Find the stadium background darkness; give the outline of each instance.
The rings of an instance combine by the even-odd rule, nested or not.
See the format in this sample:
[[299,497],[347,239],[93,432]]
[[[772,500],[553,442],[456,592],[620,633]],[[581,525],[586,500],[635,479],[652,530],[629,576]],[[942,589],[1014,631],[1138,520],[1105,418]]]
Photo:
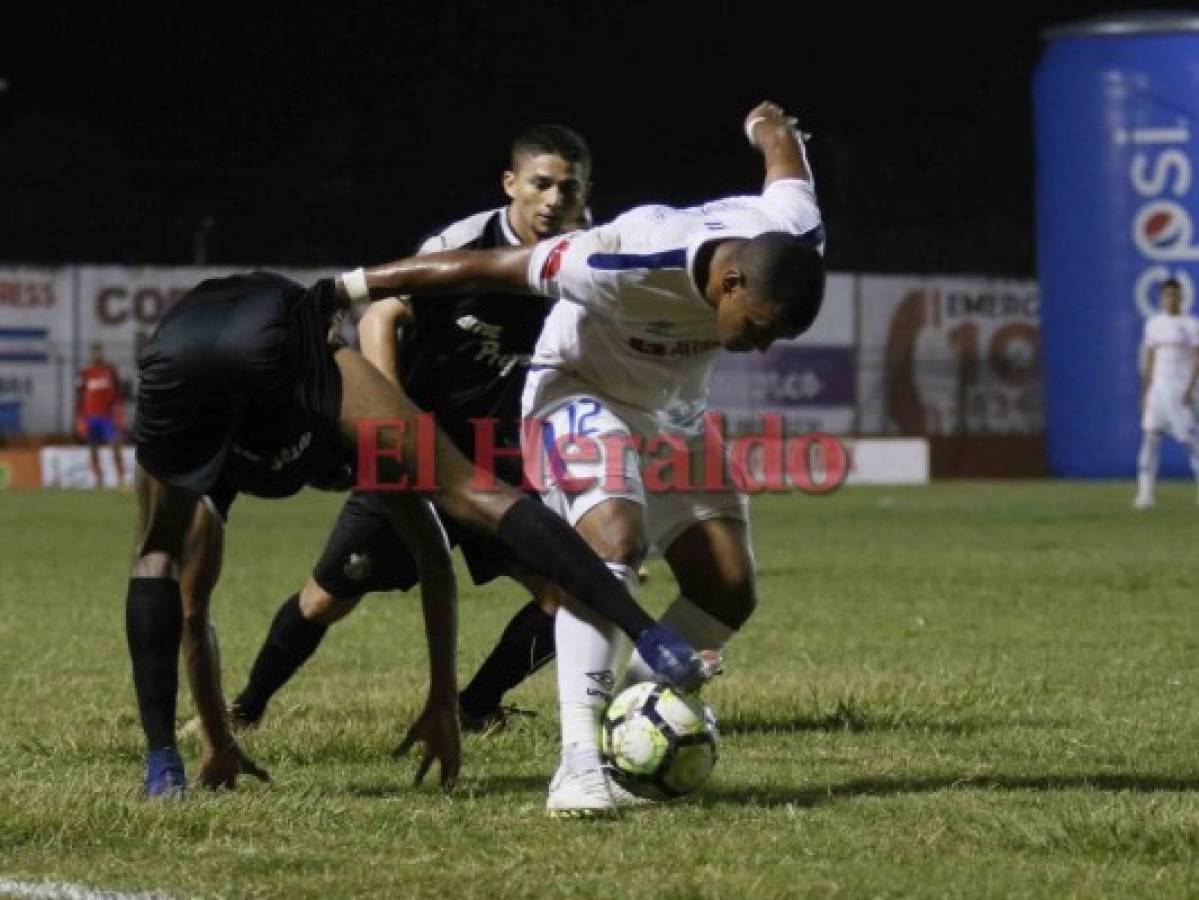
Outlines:
[[379,261],[408,253],[424,232],[500,200],[498,179],[512,134],[533,121],[562,121],[588,137],[596,158],[594,210],[599,220],[642,201],[683,204],[756,187],[758,167],[737,126],[741,115],[763,96],[780,101],[817,135],[811,151],[829,231],[831,268],[864,272],[967,272],[1024,276],[1035,273],[1030,82],[1045,26],[1131,6],[1127,3],[1043,2],[1033,10],[992,5],[946,13],[912,4],[886,9],[854,5],[787,15],[775,4],[609,2],[246,4],[162,4],[126,13],[103,4],[42,3],[6,23],[6,51],[0,58],[0,261],[11,262],[187,263],[320,265]]

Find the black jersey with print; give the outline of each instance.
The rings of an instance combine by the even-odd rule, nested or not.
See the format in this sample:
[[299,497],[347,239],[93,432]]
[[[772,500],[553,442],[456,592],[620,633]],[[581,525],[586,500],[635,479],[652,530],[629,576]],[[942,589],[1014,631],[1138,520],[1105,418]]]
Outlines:
[[[417,405],[434,414],[439,425],[470,459],[475,449],[473,418],[495,420],[495,447],[519,448],[520,399],[528,366],[552,300],[510,294],[468,293],[459,295],[412,299],[415,322],[404,328],[400,340],[398,363],[400,381]],[[512,246],[520,243],[507,221],[507,211],[502,209],[464,219],[424,243],[422,253],[445,249],[483,249]],[[496,463],[496,475],[509,482],[520,472],[502,457]]]

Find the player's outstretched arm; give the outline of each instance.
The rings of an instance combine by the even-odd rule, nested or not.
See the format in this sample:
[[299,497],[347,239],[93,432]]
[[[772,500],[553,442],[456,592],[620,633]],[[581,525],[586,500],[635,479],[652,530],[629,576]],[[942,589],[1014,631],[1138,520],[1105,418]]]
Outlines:
[[472,290],[531,295],[526,278],[533,247],[514,247],[479,250],[456,250],[411,257],[342,275],[337,280],[337,296],[354,305],[399,294],[418,295],[432,295]]
[[378,369],[391,382],[398,385],[398,366],[396,333],[398,329],[411,323],[413,319],[412,306],[406,298],[392,296],[373,303],[367,308],[358,324],[359,345],[363,356]]
[[750,144],[761,151],[764,157],[766,171],[764,184],[768,186],[775,181],[788,178],[811,180],[811,174],[801,138],[795,127],[795,120],[787,115],[780,106],[770,101],[764,101],[749,112],[745,120],[745,131]]
[[452,563],[442,528],[428,501],[414,494],[385,495],[388,513],[402,540],[416,560],[420,577],[420,588],[429,656],[430,682],[425,708],[394,753],[403,756],[418,742],[424,745],[422,757],[414,780],[419,784],[435,760],[439,763],[441,786],[447,790],[452,789],[460,769],[460,740],[456,675],[457,592]]
[[199,782],[206,787],[235,787],[237,775],[248,774],[265,781],[270,779],[268,773],[247,756],[234,739],[229,728],[220,675],[220,658],[216,635],[209,618],[209,601],[220,571],[223,546],[223,527],[220,520],[201,502],[196,508],[188,535],[180,581],[184,616],[181,647],[193,700],[201,722],[204,753],[198,775]]

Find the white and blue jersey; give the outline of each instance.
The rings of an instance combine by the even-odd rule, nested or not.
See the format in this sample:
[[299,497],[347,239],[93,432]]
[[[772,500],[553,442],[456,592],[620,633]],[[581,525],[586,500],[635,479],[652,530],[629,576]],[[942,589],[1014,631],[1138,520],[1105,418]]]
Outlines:
[[656,417],[665,427],[687,427],[706,407],[708,374],[721,347],[717,335],[717,314],[698,288],[694,270],[697,253],[707,243],[733,238],[752,238],[771,230],[809,236],[823,251],[823,229],[811,181],[785,178],[771,183],[760,196],[737,196],[682,210],[659,205],[638,207],[600,227],[541,242],[534,250],[528,271],[528,283],[533,292],[569,302],[556,304],[546,321],[534,355],[532,372],[556,370],[581,381],[597,394]]

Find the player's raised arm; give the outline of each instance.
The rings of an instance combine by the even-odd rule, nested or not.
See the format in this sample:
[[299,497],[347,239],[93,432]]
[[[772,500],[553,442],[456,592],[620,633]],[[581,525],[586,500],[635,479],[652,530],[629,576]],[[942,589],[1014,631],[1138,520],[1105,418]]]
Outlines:
[[795,178],[811,181],[812,177],[801,138],[795,127],[795,120],[787,115],[781,107],[771,101],[764,101],[749,112],[745,120],[745,131],[750,144],[762,152],[766,166],[765,187],[780,179]]
[[372,300],[402,294],[426,296],[468,290],[479,290],[528,295],[527,272],[532,248],[523,246],[480,250],[454,250],[406,258],[366,269],[358,269],[340,276],[336,283],[339,298],[356,306]]

